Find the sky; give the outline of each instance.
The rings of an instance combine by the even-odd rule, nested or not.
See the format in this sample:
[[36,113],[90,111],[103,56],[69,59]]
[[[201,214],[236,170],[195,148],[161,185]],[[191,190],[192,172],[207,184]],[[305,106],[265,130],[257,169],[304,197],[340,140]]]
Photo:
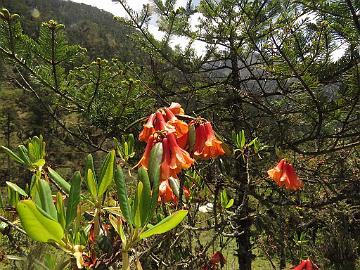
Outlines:
[[[71,1],[85,4],[97,7],[97,8],[102,9],[111,13],[117,16],[121,16],[122,17],[126,16],[126,12],[125,11],[120,4],[116,2],[112,2],[111,0],[71,0]],[[131,0],[127,2],[129,6],[136,11],[140,11],[143,5],[148,3],[151,1],[147,0]]]
[[[115,15],[115,16],[126,17],[127,15],[125,11],[119,3],[108,0],[71,0],[71,1],[85,4],[90,5],[109,12]],[[144,4],[150,3],[150,0],[128,0],[127,3],[134,11],[140,11]],[[184,37],[177,36],[172,38],[170,46],[171,44],[174,48],[177,45],[184,49],[188,43],[188,39]],[[155,38],[161,39],[164,35],[164,33],[159,31],[156,23],[156,19],[153,19],[150,23],[149,27],[149,31],[153,34]],[[199,56],[205,54],[206,49],[205,47],[205,43],[199,41],[195,41],[192,46]],[[338,59],[343,55],[346,45],[342,44],[339,44],[339,48],[332,54],[332,60],[336,61]],[[199,18],[195,13],[192,17],[190,23],[194,28]],[[185,6],[188,0],[177,0],[176,6]],[[196,0],[192,2],[197,4],[200,0]]]

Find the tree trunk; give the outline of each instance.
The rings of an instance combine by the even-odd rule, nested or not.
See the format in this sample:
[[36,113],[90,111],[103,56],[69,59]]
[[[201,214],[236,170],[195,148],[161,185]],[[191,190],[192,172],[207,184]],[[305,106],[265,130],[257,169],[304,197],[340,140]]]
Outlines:
[[248,188],[248,181],[247,176],[246,167],[242,159],[238,159],[236,165],[237,165],[235,179],[239,181],[239,185],[236,191],[236,197],[239,199],[236,201],[237,207],[236,212],[236,233],[237,253],[236,255],[238,259],[239,270],[251,270],[251,266],[253,255],[251,249],[251,240],[250,242],[251,233],[250,229],[252,224],[252,222],[249,216],[248,196],[247,192]]

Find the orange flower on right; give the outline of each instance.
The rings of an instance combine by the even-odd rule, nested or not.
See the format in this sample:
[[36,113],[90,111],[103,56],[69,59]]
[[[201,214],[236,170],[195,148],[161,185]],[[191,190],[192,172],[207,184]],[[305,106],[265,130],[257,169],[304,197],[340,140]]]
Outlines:
[[277,185],[281,187],[285,187],[286,189],[295,190],[299,189],[303,187],[303,183],[299,178],[294,169],[293,166],[284,159],[282,159],[277,165],[276,167],[267,171],[268,174],[271,179],[275,181]]

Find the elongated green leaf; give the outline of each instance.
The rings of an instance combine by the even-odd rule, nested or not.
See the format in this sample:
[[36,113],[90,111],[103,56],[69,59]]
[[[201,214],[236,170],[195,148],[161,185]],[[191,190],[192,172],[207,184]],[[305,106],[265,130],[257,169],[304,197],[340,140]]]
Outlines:
[[149,177],[152,184],[152,192],[151,209],[149,217],[150,219],[156,207],[158,200],[159,189],[160,175],[160,167],[162,159],[163,153],[163,148],[162,143],[158,142],[153,147],[150,153],[149,168]]
[[28,152],[30,160],[33,162],[39,159],[36,157],[38,156],[37,151],[36,146],[34,146],[30,141],[28,144]]
[[172,177],[169,177],[169,183],[173,192],[175,195],[175,196],[179,198],[180,194],[180,188],[179,181],[176,179]]
[[167,217],[146,231],[140,234],[140,239],[143,239],[149,237],[153,235],[165,233],[165,232],[169,231],[174,228],[185,218],[189,211],[185,210],[180,210],[176,212]]
[[231,207],[234,203],[234,199],[230,199],[226,206],[224,207],[227,209]]
[[17,192],[21,195],[25,196],[26,197],[28,196],[26,192],[21,188],[14,183],[13,183],[6,181],[6,184],[12,189]]
[[64,231],[59,223],[46,217],[42,215],[36,207],[33,201],[29,200],[19,201],[16,208],[22,225],[28,236],[34,240],[41,242],[47,242],[51,241],[60,242],[64,235]]
[[111,183],[113,179],[114,173],[115,154],[115,150],[112,150],[112,151],[108,153],[102,167],[101,171],[101,175],[99,181],[98,193],[98,197],[100,197],[104,194]]
[[95,180],[93,172],[91,169],[88,169],[87,176],[86,174],[87,185],[90,192],[94,200],[97,200],[97,189]]
[[69,196],[67,204],[66,215],[66,227],[67,229],[77,215],[77,206],[80,201],[81,183],[81,176],[79,171],[76,171],[73,176],[71,182],[71,187]]
[[134,145],[135,141],[134,136],[133,134],[129,134],[128,137],[129,154],[129,158],[133,157],[135,154],[134,149]]
[[45,164],[45,160],[44,159],[40,159],[35,162],[31,164],[33,165],[31,166],[40,168],[43,167]]
[[133,209],[133,213],[134,217],[133,218],[134,224],[136,228],[140,228],[142,226],[141,217],[142,200],[142,196],[143,186],[142,182],[138,182],[137,189],[137,191],[135,195],[135,199]]
[[127,159],[129,155],[129,150],[128,143],[125,141],[123,144],[124,155]]
[[58,192],[56,198],[56,206],[58,217],[58,221],[61,225],[63,229],[65,229],[66,223],[65,211],[64,204],[62,196],[60,192]]
[[245,142],[246,138],[245,139],[245,134],[244,130],[240,130],[242,131],[239,133],[239,141],[240,149],[241,149],[245,146]]
[[109,215],[109,218],[110,222],[116,231],[119,235],[121,239],[123,245],[126,245],[127,239],[124,232],[122,224],[121,218],[113,216],[114,215]]
[[127,192],[126,188],[124,175],[122,170],[120,166],[117,166],[114,179],[116,184],[120,208],[124,217],[128,223],[132,224],[132,216],[129,205]]
[[227,195],[226,190],[222,190],[220,194],[220,201],[223,208],[225,208],[228,202],[228,198]]
[[65,192],[65,193],[69,194],[70,192],[71,185],[64,179],[54,170],[49,167],[48,166],[49,175],[52,180],[62,188]]
[[10,157],[10,158],[19,163],[23,165],[25,164],[25,161],[22,159],[16,154],[11,150],[4,146],[1,146],[1,147]]
[[47,181],[46,181],[42,179],[38,179],[35,184],[36,189],[34,198],[33,198],[37,206],[41,209],[52,218],[57,221],[57,213],[56,208],[53,202],[51,188],[50,190],[50,186]]
[[141,167],[138,171],[139,179],[142,182],[143,186],[141,197],[141,207],[140,205],[141,223],[143,227],[146,222],[147,222],[150,212],[151,208],[151,190],[150,183],[147,171],[145,168]]
[[93,158],[91,154],[88,154],[87,158],[86,156],[85,172],[84,170],[85,179],[87,179],[87,175],[89,168],[92,171],[95,182],[97,183],[96,179],[96,175],[95,171]]
[[7,188],[8,194],[8,201],[11,206],[15,207],[19,201],[19,193],[18,193],[12,189],[8,186],[8,190]]
[[31,162],[28,155],[28,151],[24,145],[20,145],[18,146],[19,154],[21,159],[24,160],[24,161],[26,165],[30,165],[31,163]]

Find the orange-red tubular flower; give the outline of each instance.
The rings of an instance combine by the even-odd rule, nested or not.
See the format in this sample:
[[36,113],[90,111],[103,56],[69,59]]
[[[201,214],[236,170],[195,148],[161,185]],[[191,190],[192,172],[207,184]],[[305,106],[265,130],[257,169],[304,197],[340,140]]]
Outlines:
[[155,131],[154,124],[155,116],[156,116],[154,113],[150,115],[147,121],[139,135],[139,140],[142,141],[146,142],[148,140],[149,136],[153,134]]
[[154,144],[154,135],[150,135],[148,139],[144,154],[136,166],[142,166],[146,168],[148,168],[148,166],[150,155],[151,150]]
[[275,181],[277,185],[282,186],[284,186],[286,189],[295,190],[299,189],[303,187],[303,183],[299,178],[296,173],[295,170],[291,164],[286,162],[286,160],[282,159],[277,165],[275,168],[268,170],[268,174],[271,179]]
[[175,195],[172,190],[168,180],[165,180],[161,182],[159,186],[159,199],[157,200],[160,200],[165,203],[168,202],[172,201],[175,202],[177,201],[177,199]]
[[187,169],[194,163],[194,159],[191,158],[188,152],[179,147],[179,146],[176,141],[175,135],[172,133],[168,133],[167,136],[170,148],[171,154],[171,158],[170,167],[172,170],[174,174],[178,174],[182,169]]
[[170,163],[171,161],[171,155],[169,143],[167,138],[164,138],[162,142],[163,146],[163,155],[162,162],[160,166],[161,175],[160,176],[161,181],[167,180],[171,175]]
[[176,137],[178,138],[188,133],[188,124],[183,121],[178,119],[169,108],[165,108],[166,118],[168,122],[167,123],[174,127],[176,131]]
[[184,114],[184,110],[182,109],[180,104],[178,103],[172,102],[169,108],[168,106],[168,109],[172,111],[173,114],[180,114],[180,115]]
[[195,144],[193,148],[193,155],[196,157],[200,157],[202,154],[206,139],[206,133],[205,126],[202,124],[199,125],[199,126],[195,128],[196,139],[195,140]]
[[207,158],[214,158],[225,153],[221,146],[222,142],[216,138],[212,127],[210,122],[207,122],[203,125],[205,125],[206,135],[207,133],[207,139],[204,146],[203,153],[204,157]]
[[177,143],[179,146],[180,147],[185,150],[187,150],[189,146],[188,140],[189,138],[189,133],[187,133],[183,135],[182,136],[177,138]]
[[[161,181],[161,182],[159,186],[159,196],[158,200],[159,202],[161,201],[164,203],[170,202],[171,201],[176,204],[178,203],[178,198],[175,194],[169,181],[169,179]],[[187,200],[190,196],[190,190],[186,187],[184,185],[183,190],[183,194]],[[176,181],[180,181],[177,177],[176,175],[175,177]]]
[[154,114],[156,114],[155,126],[155,130],[165,130],[169,132],[176,132],[176,131],[175,127],[166,122],[163,115],[160,111],[158,111]]
[[293,270],[304,270],[307,265],[307,261],[306,260],[302,260],[300,264],[290,269]]
[[225,265],[226,261],[225,257],[223,255],[220,251],[216,251],[212,256],[210,260],[210,263],[214,266],[218,264],[222,265],[220,266],[223,267]]
[[194,146],[193,153],[195,157],[201,159],[205,159],[214,158],[225,153],[221,145],[222,143],[221,141],[217,139],[215,135],[212,127],[210,122],[208,121],[206,122],[201,124],[197,127],[195,131],[196,135],[195,145]]

